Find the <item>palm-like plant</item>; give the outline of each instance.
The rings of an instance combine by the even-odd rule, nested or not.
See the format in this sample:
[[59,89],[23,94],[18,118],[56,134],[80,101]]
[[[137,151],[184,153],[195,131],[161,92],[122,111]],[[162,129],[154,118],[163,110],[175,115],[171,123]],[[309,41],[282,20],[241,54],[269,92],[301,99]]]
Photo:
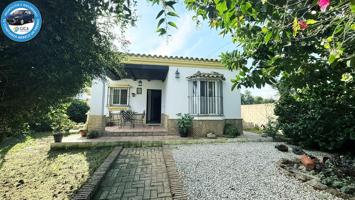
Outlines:
[[187,137],[187,135],[189,128],[191,128],[193,124],[193,116],[192,116],[188,114],[184,114],[178,113],[180,114],[176,114],[181,117],[177,121],[177,125],[181,136],[183,137]]

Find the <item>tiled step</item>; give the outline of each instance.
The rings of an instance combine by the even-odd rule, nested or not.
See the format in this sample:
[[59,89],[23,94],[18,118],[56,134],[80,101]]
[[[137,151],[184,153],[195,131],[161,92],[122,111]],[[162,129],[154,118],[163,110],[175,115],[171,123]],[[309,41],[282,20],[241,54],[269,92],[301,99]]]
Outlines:
[[119,136],[117,137],[124,136],[165,136],[169,134],[168,130],[165,128],[161,126],[138,126],[134,127],[126,126],[119,127],[121,126],[113,126],[111,127],[106,127],[105,130],[104,136]]
[[116,137],[125,136],[164,136],[168,135],[168,131],[146,131],[142,132],[138,131],[130,132],[112,132],[106,131],[104,134],[104,136],[118,136]]

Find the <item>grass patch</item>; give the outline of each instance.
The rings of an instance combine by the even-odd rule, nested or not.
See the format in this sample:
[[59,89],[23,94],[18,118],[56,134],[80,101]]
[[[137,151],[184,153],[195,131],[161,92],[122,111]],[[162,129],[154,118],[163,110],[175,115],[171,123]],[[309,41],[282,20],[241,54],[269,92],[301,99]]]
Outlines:
[[70,199],[73,193],[81,187],[81,186],[108,155],[112,150],[112,148],[86,149],[70,150],[54,151],[50,151],[50,144],[53,140],[53,136],[49,133],[40,133],[35,135],[18,138],[6,138],[0,145],[0,199]]

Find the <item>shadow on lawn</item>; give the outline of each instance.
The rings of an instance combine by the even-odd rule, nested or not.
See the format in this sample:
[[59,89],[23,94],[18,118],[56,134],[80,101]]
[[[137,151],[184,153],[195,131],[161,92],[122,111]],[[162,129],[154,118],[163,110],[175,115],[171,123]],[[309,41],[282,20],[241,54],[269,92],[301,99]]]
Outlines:
[[[1,191],[8,191],[3,195],[10,196],[17,194],[20,199],[48,199],[52,198],[59,199],[69,199],[80,187],[109,154],[113,148],[72,149],[68,150],[53,151],[49,149],[50,144],[53,140],[52,134],[49,132],[45,133],[36,133],[28,136],[12,137],[5,138],[0,144],[0,173],[3,173],[0,177],[0,182],[5,181],[12,184],[4,185]],[[19,188],[11,186],[18,183],[19,180],[24,180]],[[9,172],[16,172],[16,175],[11,177],[6,174]],[[52,185],[50,189],[39,187],[48,184]],[[37,186],[36,190],[31,186]]]
[[20,135],[16,136],[6,137],[0,142],[0,171],[5,161],[4,159],[6,155],[14,146],[18,144],[23,143],[27,140],[31,138],[34,139],[42,138],[50,136],[52,134],[49,132],[42,132],[38,133],[35,133],[27,135]]
[[4,158],[9,150],[14,146],[19,143],[23,142],[27,139],[25,138],[27,137],[21,136],[17,137],[8,137],[3,139],[1,143],[0,141],[0,171],[2,167],[4,162]]
[[89,167],[90,174],[99,166],[112,150],[114,148],[112,147],[101,147],[97,148],[89,148],[83,149],[53,150],[49,150],[48,153],[48,160],[55,160],[59,157],[63,155],[65,155],[69,157],[75,157],[76,155],[83,154],[85,155],[85,161],[88,163]]
[[[51,161],[52,163],[56,163],[56,160],[62,160],[64,155],[68,158],[65,162],[67,166],[62,166],[61,172],[57,172],[66,176],[66,181],[62,183],[60,179],[55,185],[66,185],[68,186],[64,188],[70,188],[70,191],[67,193],[72,197],[78,192],[81,187],[88,179],[101,164],[113,149],[112,147],[102,147],[100,148],[77,149],[63,150],[52,150],[48,151],[48,155],[47,159]],[[80,184],[75,186],[71,185],[68,185],[68,182],[72,183],[74,179],[80,182]],[[85,160],[80,160],[79,156],[84,154]],[[62,194],[58,194],[58,197],[63,197]],[[87,169],[84,165],[84,163],[87,163]],[[54,193],[60,191],[60,190],[54,191]],[[88,174],[85,173],[88,172]]]

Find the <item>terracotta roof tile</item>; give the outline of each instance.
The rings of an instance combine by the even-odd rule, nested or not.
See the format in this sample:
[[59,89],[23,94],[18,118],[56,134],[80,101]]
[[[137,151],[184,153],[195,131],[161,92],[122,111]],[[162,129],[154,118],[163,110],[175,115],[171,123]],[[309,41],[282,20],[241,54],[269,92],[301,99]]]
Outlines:
[[225,79],[224,75],[217,72],[204,73],[199,71],[197,72],[196,73],[192,75],[187,77],[187,79],[201,79],[199,78],[214,79],[225,80]]
[[220,60],[219,59],[205,58],[192,57],[174,56],[168,56],[158,55],[146,54],[132,53],[128,53],[125,55],[139,57],[156,58],[171,59],[186,60],[197,61],[214,62],[220,62]]

